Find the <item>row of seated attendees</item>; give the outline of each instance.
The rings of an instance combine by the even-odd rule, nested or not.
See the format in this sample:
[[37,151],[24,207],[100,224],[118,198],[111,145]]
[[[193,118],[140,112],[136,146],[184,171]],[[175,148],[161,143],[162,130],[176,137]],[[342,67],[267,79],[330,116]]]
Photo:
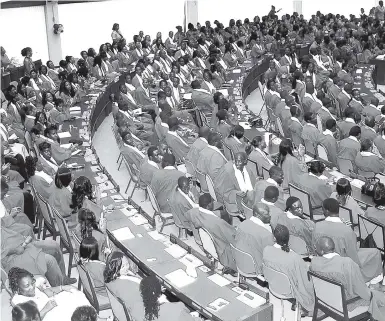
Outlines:
[[[2,219],[2,266],[8,274],[15,315],[24,309],[37,312],[30,300],[35,302],[41,318],[45,320],[65,315],[69,319],[78,306],[88,305],[83,293],[67,286],[77,281],[66,275],[62,252],[58,242],[36,239],[34,232],[36,200],[30,192],[30,187],[64,218],[78,245],[79,263],[89,271],[99,295],[108,301],[107,290],[123,300],[134,320],[181,319],[197,318],[181,303],[169,303],[163,297],[159,281],[153,277],[141,278],[136,265],[109,243],[104,215],[115,206],[103,209],[88,177],[80,176],[75,179],[65,163],[80,152],[81,140],[72,139],[70,147],[60,145],[59,133],[63,124],[74,120],[73,108],[86,101],[86,94],[98,83],[110,82],[123,73],[118,93],[110,96],[113,102],[114,132],[123,159],[131,173],[138,177],[141,184],[154,194],[162,213],[171,213],[181,239],[193,237],[197,245],[205,250],[197,230],[204,228],[212,237],[224,274],[237,275],[237,265],[232,246],[252,255],[258,274],[264,275],[267,267],[288,275],[304,316],[314,314],[314,288],[307,275],[309,269],[343,284],[348,298],[359,296],[361,300],[353,308],[364,305],[375,320],[384,320],[385,306],[381,252],[375,248],[357,248],[357,234],[338,217],[342,206],[352,210],[354,226],[360,215],[375,219],[380,225],[384,225],[385,185],[376,183],[372,202],[377,206],[362,210],[352,195],[352,186],[347,178],[338,179],[334,192],[332,181],[325,177],[325,163],[319,160],[305,162],[307,155],[316,155],[317,145],[323,145],[327,151],[327,164],[342,170],[339,159],[351,161],[352,173],[372,175],[385,171],[380,148],[383,135],[382,116],[385,110],[375,98],[369,102],[353,88],[354,78],[351,72],[362,57],[365,48],[383,40],[383,28],[377,19],[363,15],[359,18],[318,14],[307,21],[296,13],[279,18],[274,14],[242,23],[232,19],[226,29],[219,21],[213,29],[209,22],[196,28],[191,23],[185,34],[180,27],[163,42],[160,32],[153,41],[141,31],[129,44],[121,34],[118,23],[113,25],[112,44],[101,44],[98,55],[93,48],[81,52],[81,59],[67,56],[56,70],[51,60],[37,72],[31,58],[32,48],[23,49],[25,75],[18,83],[10,85],[2,95],[1,110],[2,172],[2,203],[5,210]],[[243,65],[249,56],[255,64],[272,56],[265,77],[264,99],[268,114],[269,129],[276,131],[280,120],[283,130],[277,153],[266,154],[272,145],[262,133],[249,141],[239,120],[242,112],[232,97],[227,98],[221,89],[228,87],[233,70]],[[312,220],[305,216],[301,200],[287,193],[292,184],[309,194],[311,206],[314,210]],[[299,58],[296,45],[310,42],[309,54]],[[44,276],[52,287],[41,291],[44,285],[36,286],[35,275]],[[214,191],[205,189],[202,175],[211,179]],[[302,260],[302,254],[313,255],[310,266]],[[294,248],[299,238],[306,248]],[[268,171],[269,178],[261,179],[264,168]]]

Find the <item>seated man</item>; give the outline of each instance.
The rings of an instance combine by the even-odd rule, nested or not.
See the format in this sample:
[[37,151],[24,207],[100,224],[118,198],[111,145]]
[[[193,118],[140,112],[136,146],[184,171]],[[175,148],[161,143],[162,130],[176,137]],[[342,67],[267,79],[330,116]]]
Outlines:
[[215,106],[215,105],[212,94],[206,90],[201,88],[201,85],[198,79],[191,82],[192,91],[192,99],[198,108],[204,112],[205,113],[209,112],[211,114]]
[[340,131],[341,137],[341,139],[348,138],[346,137],[350,136],[350,131],[356,124],[354,120],[355,110],[351,107],[347,107],[344,112],[345,119],[341,121],[338,122],[337,125]]
[[333,167],[338,167],[337,160],[337,155],[338,145],[334,135],[337,129],[336,127],[336,123],[335,119],[331,118],[329,118],[326,122],[326,129],[320,137],[320,144],[326,149],[328,157],[329,162],[331,163]]
[[223,199],[225,204],[225,206],[230,215],[238,215],[241,208],[240,200],[250,192],[252,192],[256,181],[254,176],[250,175],[246,167],[247,161],[247,156],[245,152],[240,152],[234,155],[234,161],[227,162],[219,173],[217,178],[215,180],[215,188]]
[[320,238],[326,236],[331,238],[335,244],[335,251],[342,256],[351,258],[360,268],[365,282],[367,282],[380,275],[382,271],[381,253],[378,249],[370,248],[357,248],[357,236],[351,228],[343,223],[339,217],[339,204],[337,200],[331,198],[324,200],[323,205],[324,214],[326,218],[326,220],[316,223],[313,233],[313,244],[316,244]]
[[[316,273],[340,283],[344,286],[346,300],[350,300],[358,297],[361,298],[348,305],[348,312],[354,314],[354,309],[361,307],[367,307],[369,312],[374,320],[384,320],[385,314],[385,297],[383,292],[369,289],[366,285],[359,266],[351,258],[340,256],[335,250],[335,244],[331,237],[320,237],[316,244],[316,251],[318,256],[313,258],[311,263],[310,270]],[[382,290],[385,286],[381,286]]]
[[252,208],[254,204],[259,203],[264,196],[265,189],[269,186],[274,186],[278,188],[279,192],[279,197],[275,205],[283,211],[286,207],[284,196],[284,192],[281,186],[284,178],[284,174],[281,168],[277,166],[271,166],[269,172],[270,177],[266,180],[261,180],[257,181],[254,187],[254,191],[248,194],[246,198],[246,204]]
[[186,213],[186,217],[189,217],[189,221],[192,223],[194,236],[197,244],[202,245],[202,242],[199,236],[198,229],[203,228],[212,236],[216,251],[217,251],[219,262],[224,266],[223,273],[229,273],[236,276],[236,266],[230,245],[235,243],[235,236],[236,232],[235,228],[212,212],[214,205],[213,199],[211,198],[210,194],[202,194],[199,199],[199,207],[195,207]]
[[339,144],[338,155],[337,153],[337,158],[346,159],[350,160],[350,161],[354,164],[356,156],[360,152],[361,146],[359,142],[361,135],[361,130],[359,126],[355,126],[350,129],[348,137],[341,140]]
[[225,143],[224,149],[226,158],[230,161],[235,154],[239,152],[245,152],[246,147],[246,143],[244,137],[244,129],[241,125],[236,125],[231,131],[229,135],[229,136],[224,138],[224,145]]
[[311,112],[306,112],[304,115],[305,124],[302,131],[301,136],[306,148],[306,152],[311,155],[315,155],[316,153],[316,147],[320,140],[320,136],[321,134],[318,128],[316,127],[317,123],[316,114],[315,114]]
[[178,162],[183,162],[189,151],[190,147],[177,132],[177,131],[179,127],[179,121],[177,117],[170,117],[168,120],[169,131],[165,134],[165,140],[168,145],[171,149]]
[[[283,273],[288,277],[295,299],[299,302],[301,307],[303,310],[301,316],[311,315],[314,307],[314,292],[312,283],[309,281],[307,273],[308,271],[306,264],[298,254],[290,250],[289,245],[290,235],[287,227],[279,224],[276,227],[273,232],[276,243],[271,246],[266,246],[263,252],[263,264],[267,267]],[[269,277],[265,280],[270,283]]]
[[170,198],[173,192],[178,184],[178,179],[183,176],[185,176],[183,173],[176,169],[175,164],[176,160],[174,155],[170,154],[164,154],[162,161],[162,168],[158,171],[154,172],[152,180],[150,185],[154,193],[159,205],[160,209],[162,213],[171,213],[171,209],[169,203]]
[[142,161],[142,162],[139,168],[140,175],[139,176],[139,181],[145,184],[146,185],[150,185],[154,172],[158,171],[159,170],[159,166],[161,162],[161,156],[159,150],[157,146],[150,146],[147,151],[147,159]]
[[152,113],[157,110],[157,107],[153,100],[152,100],[150,96],[149,85],[149,80],[145,77],[142,81],[142,85],[137,87],[135,91],[133,96],[138,105],[142,106],[142,108],[143,112],[148,111],[146,112]]
[[190,161],[194,167],[194,170],[197,166],[197,164],[200,156],[200,152],[208,145],[208,141],[207,140],[210,132],[210,128],[205,126],[199,128],[199,137],[191,146],[189,151],[186,156],[186,160]]
[[361,152],[357,153],[355,160],[355,164],[358,170],[358,174],[362,175],[366,177],[373,177],[373,174],[382,173],[385,171],[385,160],[381,157],[380,157],[373,153],[373,140],[367,139],[361,139]]
[[145,158],[145,156],[141,150],[142,149],[144,148],[143,144],[142,144],[138,141],[134,139],[133,138],[131,133],[127,132],[123,132],[122,135],[123,145],[121,149],[121,152],[126,159],[128,160],[129,164],[134,164],[136,167],[136,169],[139,169],[141,164]]
[[265,204],[261,203],[256,203],[253,208],[253,215],[251,218],[244,221],[238,226],[235,237],[235,247],[240,250],[252,255],[256,269],[256,271],[244,271],[252,273],[263,274],[262,267],[262,261],[263,251],[266,246],[275,244],[270,223],[269,207]]
[[277,224],[278,217],[284,215],[284,213],[276,204],[278,200],[279,195],[279,191],[277,187],[275,186],[267,186],[264,193],[264,197],[261,199],[261,203],[265,204],[269,207],[269,211],[271,218],[270,226],[276,226]]
[[1,227],[1,256],[2,264],[7,272],[13,267],[23,267],[33,274],[45,275],[51,286],[57,286],[61,285],[72,284],[76,282],[77,278],[68,278],[65,273],[65,264],[59,243],[48,240],[42,240],[36,241],[31,238],[33,237],[26,237],[9,227],[2,226]]
[[250,146],[246,147],[246,151],[249,155],[248,158],[250,161],[247,165],[248,169],[253,173],[254,173],[255,177],[262,176],[262,168],[269,170],[274,164],[270,158],[270,157],[265,151],[267,144],[263,135],[259,135],[254,137]]

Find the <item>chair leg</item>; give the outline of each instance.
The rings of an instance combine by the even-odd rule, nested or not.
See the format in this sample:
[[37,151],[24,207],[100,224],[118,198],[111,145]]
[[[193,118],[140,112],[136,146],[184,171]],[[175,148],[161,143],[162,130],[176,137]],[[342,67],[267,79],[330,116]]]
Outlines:
[[119,171],[120,169],[123,161],[123,157],[121,157],[120,162],[118,168]]
[[118,163],[122,155],[120,152],[117,160],[116,163]]
[[298,299],[296,303],[295,319],[296,321],[300,321],[301,319],[301,310],[300,305],[298,301]]
[[79,276],[78,285],[78,289],[80,292],[81,289],[81,284],[82,286],[81,281],[80,277]]
[[47,232],[47,228],[43,220],[43,237],[42,235],[43,238],[41,239],[45,240]]
[[128,190],[131,182],[133,180],[130,178],[125,191],[126,194]]
[[68,278],[70,278],[71,274],[71,272],[73,264],[73,256],[74,254],[72,250],[70,250],[69,253],[68,271]]
[[284,314],[284,302],[282,298],[281,301],[281,319],[279,320],[284,321],[286,320]]
[[135,184],[131,193],[130,198],[132,199],[134,192],[137,188],[138,187],[138,183],[135,183]]
[[166,222],[165,219],[164,220],[161,216],[162,224],[162,225],[160,229],[159,233],[162,233],[164,227]]

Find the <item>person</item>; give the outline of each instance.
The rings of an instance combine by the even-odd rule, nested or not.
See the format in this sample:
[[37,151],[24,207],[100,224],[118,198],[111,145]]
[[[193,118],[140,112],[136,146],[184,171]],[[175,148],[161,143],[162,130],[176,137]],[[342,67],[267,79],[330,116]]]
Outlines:
[[325,217],[325,221],[317,222],[313,234],[313,244],[316,244],[319,238],[326,236],[332,238],[336,247],[335,252],[345,257],[350,257],[360,268],[363,276],[366,282],[370,281],[380,275],[382,271],[381,255],[378,249],[370,248],[357,248],[357,236],[351,228],[343,223],[339,217],[339,205],[337,200],[330,198],[323,200],[323,209]]
[[24,269],[15,267],[8,272],[10,288],[13,294],[11,302],[14,306],[15,305],[27,302],[31,300],[35,303],[42,318],[47,321],[62,320],[70,319],[71,316],[76,307],[83,305],[89,305],[89,302],[83,293],[77,290],[73,287],[69,285],[63,285],[50,287],[43,290],[37,289],[35,275]]
[[59,167],[57,172],[55,176],[53,190],[52,188],[51,194],[48,200],[50,205],[54,208],[65,218],[70,217],[72,212],[72,207],[71,209],[72,201],[72,195],[70,185],[72,181],[72,175],[70,170],[66,167]]
[[32,50],[30,47],[26,47],[21,50],[21,54],[24,58],[23,65],[25,69],[24,70],[24,75],[29,77],[31,70],[35,69],[35,64],[32,59]]
[[350,136],[350,130],[355,126],[356,126],[354,119],[355,111],[352,107],[347,107],[344,112],[345,119],[338,122],[337,125],[339,129],[341,137],[341,140]]
[[256,171],[252,171],[256,177],[258,176],[262,176],[262,168],[268,170],[275,164],[271,160],[269,155],[265,151],[267,145],[263,135],[259,135],[254,137],[250,144],[246,148],[246,153],[250,152],[249,153],[248,158],[251,162],[247,164],[255,168],[254,163],[256,164]]
[[[41,154],[38,157],[38,162],[41,166],[42,167],[42,171],[51,177],[54,177],[59,167],[58,166],[57,162],[53,159],[52,155],[51,144],[45,141],[43,141],[37,145]],[[33,132],[35,132],[39,133],[39,129],[33,128]]]
[[294,183],[298,176],[307,171],[307,166],[293,155],[292,145],[289,139],[283,139],[280,144],[279,147],[278,166],[282,168],[284,175],[284,179],[282,183],[282,187],[287,190],[289,183]]
[[160,169],[159,166],[163,157],[160,154],[159,148],[153,145],[148,148],[147,153],[147,159],[142,162],[139,168],[140,175],[139,176],[139,180],[146,185],[150,184],[153,177],[154,172],[158,171]]
[[[302,309],[301,316],[311,315],[314,307],[314,292],[312,283],[309,281],[307,273],[308,269],[305,262],[302,260],[301,256],[289,249],[289,244],[290,236],[288,228],[285,226],[278,224],[274,229],[273,233],[276,243],[273,245],[266,246],[263,252],[263,263],[266,267],[277,271],[283,273],[288,277],[294,297],[299,303]],[[265,280],[270,283],[269,277]],[[264,270],[264,274],[266,277],[266,273]]]
[[350,129],[348,137],[341,140],[339,144],[338,155],[337,153],[337,158],[345,159],[349,160],[354,164],[355,159],[361,148],[361,145],[359,141],[361,136],[361,130],[359,126],[354,126]]
[[365,177],[373,177],[373,174],[379,173],[383,173],[385,170],[385,162],[383,158],[373,153],[373,141],[369,139],[361,139],[361,151],[357,154],[354,162],[359,174]]
[[210,128],[206,126],[203,126],[198,129],[198,134],[199,136],[191,146],[187,154],[185,159],[190,162],[192,163],[194,170],[197,166],[197,164],[200,156],[200,152],[208,145],[208,141],[207,140],[210,133]]
[[310,112],[305,112],[304,117],[304,119],[306,123],[303,127],[301,135],[302,140],[303,140],[306,147],[306,152],[310,155],[315,155],[316,153],[316,147],[320,140],[320,136],[321,134],[318,128],[316,127],[317,123],[316,114],[312,112],[308,111]]
[[76,308],[71,317],[71,321],[95,321],[100,320],[96,311],[94,307],[90,306],[80,306]]
[[372,143],[377,136],[376,128],[377,129],[376,125],[375,117],[371,116],[367,116],[365,119],[365,123],[364,126],[361,126],[361,140],[369,139]]
[[337,155],[338,145],[337,141],[334,136],[336,132],[337,128],[336,127],[336,123],[335,119],[329,118],[326,122],[325,126],[327,127],[320,137],[319,142],[326,150],[328,158],[328,160],[332,165],[334,167],[338,167],[337,160]]
[[33,186],[37,193],[39,193],[44,199],[48,200],[53,187],[53,181],[52,177],[46,174],[43,170],[42,165],[38,162],[31,156],[27,156],[25,161],[26,163],[26,167],[28,178],[28,182]]
[[36,303],[34,301],[30,300],[16,305],[12,308],[12,321],[41,321],[41,317]]
[[374,186],[373,202],[376,206],[369,207],[366,211],[366,216],[379,222],[383,225],[385,225],[385,185],[379,182]]
[[239,152],[245,152],[246,144],[244,140],[244,129],[241,125],[236,125],[231,131],[228,137],[224,138],[225,151],[225,155],[228,160],[232,160],[232,155],[234,155]]
[[354,310],[361,307],[367,308],[373,319],[378,320],[385,320],[385,297],[383,292],[369,289],[366,285],[363,277],[361,273],[360,268],[351,258],[342,256],[335,251],[335,244],[332,238],[326,237],[320,237],[315,245],[317,256],[313,258],[310,266],[310,270],[317,274],[328,278],[342,284],[345,292],[346,300],[355,299],[351,304],[348,304],[348,309],[349,313],[354,314]]
[[256,203],[253,207],[253,216],[241,222],[237,229],[235,237],[235,248],[245,252],[252,256],[254,261],[255,271],[244,271],[252,273],[263,274],[262,267],[262,259],[263,251],[266,246],[275,244],[270,223],[271,217],[269,212],[269,208],[266,204],[260,203]]
[[254,203],[260,202],[264,195],[265,190],[269,186],[273,186],[277,187],[279,191],[279,195],[278,199],[275,204],[279,209],[283,210],[286,208],[284,192],[281,186],[284,179],[284,174],[281,168],[277,166],[271,166],[269,170],[269,178],[265,180],[258,180],[255,184],[253,191],[246,197],[246,204],[252,208]]
[[189,151],[190,147],[185,141],[183,138],[178,135],[177,131],[179,127],[179,121],[177,117],[172,116],[168,120],[167,124],[168,124],[169,129],[165,136],[165,140],[167,144],[173,152],[174,155],[178,161],[179,162],[183,162]]
[[235,238],[236,230],[234,226],[230,225],[231,221],[225,213],[218,213],[213,212],[214,206],[214,200],[208,193],[204,193],[199,198],[199,207],[194,207],[185,214],[185,215],[191,223],[193,227],[193,233],[196,243],[202,248],[202,242],[198,230],[203,227],[212,237],[219,260],[220,263],[224,266],[223,273],[230,274],[236,277],[236,263],[231,248],[231,244],[235,245]]
[[[344,178],[340,178],[336,184],[336,191],[331,194],[330,198],[336,199],[340,205],[347,208],[351,210],[353,220],[353,224],[358,225],[358,215],[364,215],[365,211],[361,208],[357,202],[352,196],[352,188],[350,183],[348,179]],[[371,206],[370,209],[374,209]]]
[[121,33],[119,28],[119,24],[118,23],[114,23],[112,29],[113,30],[111,34],[112,41],[115,42],[119,42],[122,38],[123,40],[123,35]]
[[154,172],[150,185],[152,189],[159,204],[160,209],[162,213],[170,213],[171,209],[169,204],[169,200],[178,183],[178,179],[182,176],[185,176],[183,172],[180,171],[175,168],[175,164],[176,160],[174,155],[170,154],[164,154],[162,161],[162,168],[158,171]]
[[375,18],[383,22],[384,21],[385,9],[383,1],[378,1],[379,5],[375,8],[374,15],[375,13]]
[[130,161],[130,164],[133,164],[138,169],[145,158],[145,157],[144,153],[140,150],[144,148],[144,145],[139,141],[141,140],[135,139],[133,138],[133,134],[128,131],[124,131],[121,135],[123,141],[123,145],[121,148],[121,152],[126,159]]
[[218,174],[218,176],[215,180],[215,189],[224,201],[225,207],[230,214],[235,216],[238,215],[241,208],[240,202],[243,198],[247,197],[248,193],[252,192],[256,181],[255,177],[250,174],[247,169],[247,156],[245,152],[237,152],[234,157],[234,161],[227,162],[223,167],[223,168]]
[[320,161],[316,160],[308,163],[308,173],[304,173],[298,176],[296,180],[293,184],[309,194],[310,198],[310,205],[313,209],[313,219],[317,221],[317,216],[322,216],[322,202],[332,194],[332,190],[329,184],[327,178],[323,174],[326,167],[324,163]]

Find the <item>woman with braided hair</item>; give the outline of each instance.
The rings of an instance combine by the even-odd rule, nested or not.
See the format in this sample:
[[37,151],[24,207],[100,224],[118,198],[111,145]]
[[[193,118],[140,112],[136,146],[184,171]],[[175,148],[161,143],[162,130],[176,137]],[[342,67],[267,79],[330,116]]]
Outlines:
[[[301,316],[311,315],[314,307],[314,292],[312,283],[309,281],[307,276],[308,268],[302,259],[301,256],[289,249],[289,242],[290,236],[288,228],[278,223],[273,232],[276,243],[272,246],[265,247],[263,254],[263,262],[264,266],[268,267],[284,274],[288,277],[292,289],[292,293],[295,299],[300,303],[302,310]],[[267,279],[268,282],[271,282]]]

